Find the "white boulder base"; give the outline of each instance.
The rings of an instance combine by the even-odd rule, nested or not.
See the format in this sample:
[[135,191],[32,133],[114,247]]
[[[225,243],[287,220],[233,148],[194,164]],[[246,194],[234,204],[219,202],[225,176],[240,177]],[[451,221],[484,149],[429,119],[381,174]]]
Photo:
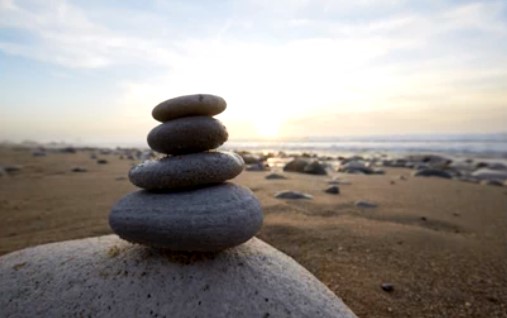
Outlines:
[[0,305],[2,316],[11,317],[264,317],[356,317],[344,303],[316,278],[291,258],[260,240],[253,238],[244,244],[217,254],[187,254],[167,252],[129,243],[120,239],[115,235],[49,244],[22,250],[0,257]]

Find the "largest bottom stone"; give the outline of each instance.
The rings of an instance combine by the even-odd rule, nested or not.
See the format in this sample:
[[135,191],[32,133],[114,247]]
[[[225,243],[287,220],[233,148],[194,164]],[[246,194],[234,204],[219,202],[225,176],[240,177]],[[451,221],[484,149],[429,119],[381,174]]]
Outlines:
[[179,192],[161,193],[154,193],[146,191],[139,191],[131,193],[124,197],[113,207],[109,219],[110,225],[114,232],[127,241],[178,251],[218,251],[241,244],[255,235],[261,227],[263,218],[260,204],[251,191],[247,188],[230,183],[225,183],[215,186]]

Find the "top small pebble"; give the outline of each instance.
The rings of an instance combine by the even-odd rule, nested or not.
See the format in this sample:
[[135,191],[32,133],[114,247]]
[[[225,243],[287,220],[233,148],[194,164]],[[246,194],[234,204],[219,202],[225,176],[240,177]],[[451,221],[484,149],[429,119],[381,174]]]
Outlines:
[[207,94],[196,94],[194,95],[189,95],[173,98],[165,101],[156,106],[152,111],[152,115],[155,120],[162,122],[166,122],[173,119],[190,116],[213,116],[223,112],[226,108],[226,101],[222,98],[218,96]]

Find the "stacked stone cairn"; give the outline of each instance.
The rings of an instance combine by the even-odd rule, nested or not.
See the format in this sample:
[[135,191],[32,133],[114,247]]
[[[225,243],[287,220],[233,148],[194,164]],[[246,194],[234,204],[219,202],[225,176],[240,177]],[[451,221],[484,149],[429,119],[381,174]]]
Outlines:
[[153,109],[152,115],[154,119],[163,122],[149,132],[148,141],[150,148],[167,156],[157,160],[148,160],[132,168],[129,174],[130,182],[143,189],[126,195],[114,206],[109,217],[109,223],[114,232],[124,239],[131,242],[174,251],[217,252],[246,242],[256,234],[262,225],[263,217],[259,202],[249,189],[226,181],[238,176],[244,168],[243,159],[235,153],[212,150],[222,145],[228,138],[227,130],[221,122],[212,117],[226,110],[226,103],[223,98],[212,95],[199,94],[178,97],[162,102]]

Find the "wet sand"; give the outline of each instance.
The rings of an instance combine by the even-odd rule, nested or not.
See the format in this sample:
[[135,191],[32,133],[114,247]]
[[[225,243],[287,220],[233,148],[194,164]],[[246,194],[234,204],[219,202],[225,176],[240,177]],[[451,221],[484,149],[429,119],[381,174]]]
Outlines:
[[[330,177],[287,173],[288,180],[265,180],[266,172],[244,172],[233,181],[251,188],[261,201],[265,215],[265,223],[258,236],[294,258],[320,279],[344,301],[360,317],[507,317],[507,188],[481,185],[437,178],[411,178],[409,169],[387,168],[386,174],[374,176],[335,174],[350,181],[350,185],[340,185],[341,195],[331,195],[323,192]],[[91,152],[79,152],[75,154],[50,153],[45,157],[32,157],[30,150],[0,148],[0,164],[17,164],[23,166],[20,172],[0,177],[0,254],[43,243],[108,234],[107,216],[113,203],[127,193],[136,189],[125,177],[134,161],[122,160],[113,155],[98,156],[108,160],[108,164],[100,165],[90,158]],[[295,201],[274,199],[274,194],[281,190],[294,190],[306,192],[314,196],[313,200]],[[353,203],[357,200],[366,200],[379,204],[376,209],[357,209]],[[385,292],[379,287],[383,283],[394,284],[394,292]],[[77,165],[89,170],[83,173],[70,172]],[[406,176],[406,181],[398,179],[400,175]]]

